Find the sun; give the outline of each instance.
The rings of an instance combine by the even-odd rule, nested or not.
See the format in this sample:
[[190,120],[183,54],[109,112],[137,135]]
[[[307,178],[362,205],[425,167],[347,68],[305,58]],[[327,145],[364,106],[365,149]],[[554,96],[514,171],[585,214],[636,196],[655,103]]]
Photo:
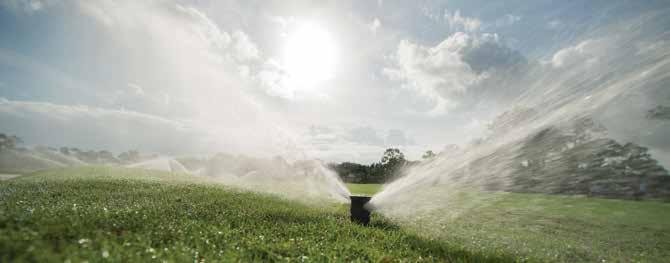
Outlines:
[[317,24],[306,23],[301,25],[288,35],[284,44],[283,57],[283,61],[285,69],[291,80],[294,84],[302,86],[313,86],[327,80],[333,77],[336,64],[336,49],[334,40],[329,32]]

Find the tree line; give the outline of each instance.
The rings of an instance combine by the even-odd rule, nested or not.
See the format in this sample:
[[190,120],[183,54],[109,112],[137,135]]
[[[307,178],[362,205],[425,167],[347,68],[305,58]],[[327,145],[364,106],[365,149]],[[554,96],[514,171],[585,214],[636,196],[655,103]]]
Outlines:
[[[106,150],[90,150],[80,149],[76,147],[62,147],[58,148],[41,146],[37,146],[33,149],[39,150],[44,149],[54,152],[57,152],[66,156],[72,157],[89,164],[130,164],[157,157],[157,155],[150,155],[141,153],[136,150],[131,150],[120,153],[118,155]],[[0,151],[10,151],[27,152],[32,151],[27,148],[21,146],[23,140],[19,137],[15,135],[11,135],[0,133]]]
[[[350,183],[385,183],[391,181],[396,178],[403,175],[404,170],[411,166],[419,164],[421,161],[413,161],[407,160],[402,152],[397,148],[388,148],[383,153],[380,161],[367,165],[352,162],[332,163],[327,165],[338,174],[343,181]],[[422,156],[423,160],[428,160],[433,158],[437,155],[432,151],[428,151]]]

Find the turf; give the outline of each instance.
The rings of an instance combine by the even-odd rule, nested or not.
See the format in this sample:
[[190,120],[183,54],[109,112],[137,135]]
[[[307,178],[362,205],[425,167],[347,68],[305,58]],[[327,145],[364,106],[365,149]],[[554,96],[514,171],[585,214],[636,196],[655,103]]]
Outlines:
[[378,192],[382,190],[382,184],[361,184],[347,183],[347,186],[352,194],[357,195],[362,195],[371,196]]
[[222,186],[206,179],[195,179],[186,175],[107,167],[87,167],[45,171],[0,182],[0,262],[66,262],[93,261],[144,262],[152,260],[173,262],[240,261],[338,261],[342,262],[361,261],[424,261],[489,262],[512,261],[511,257],[501,253],[484,254],[467,251],[440,241],[421,238],[412,232],[396,226],[378,217],[373,218],[372,225],[366,228],[349,222],[346,205],[333,204],[315,207],[267,195],[239,191]]
[[[84,167],[51,170],[0,181],[0,262],[49,262],[110,261],[131,262],[156,260],[171,262],[194,261],[341,261],[379,261],[383,262],[404,261],[499,262],[514,261],[609,262],[662,262],[670,258],[670,204],[651,201],[643,202],[549,195],[472,192],[450,193],[449,199],[441,189],[425,189],[412,195],[412,199],[440,200],[447,202],[418,211],[407,218],[394,218],[397,225],[373,212],[372,226],[364,227],[349,222],[347,205],[328,203],[319,206],[309,205],[271,195],[245,192],[223,186],[210,179],[179,174],[107,167]],[[370,194],[379,189],[379,185],[350,185],[352,191]]]
[[666,262],[670,255],[670,204],[656,201],[636,201],[590,198],[582,196],[566,196],[535,194],[480,192],[466,192],[452,193],[450,198],[444,198],[445,192],[440,190],[423,189],[408,198],[440,201],[438,206],[416,208],[425,210],[399,219],[405,227],[417,230],[424,236],[428,236],[455,245],[462,246],[467,250],[486,254],[501,250],[512,254],[519,260],[573,262]]

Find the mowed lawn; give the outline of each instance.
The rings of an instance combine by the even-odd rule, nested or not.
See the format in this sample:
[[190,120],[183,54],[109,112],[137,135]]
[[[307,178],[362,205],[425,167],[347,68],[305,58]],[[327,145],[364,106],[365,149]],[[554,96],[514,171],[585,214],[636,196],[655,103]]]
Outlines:
[[[491,192],[461,192],[449,193],[435,187],[436,189],[426,188],[416,192],[406,199],[432,200],[432,206],[413,206],[410,200],[405,200],[408,204],[403,204],[408,210],[421,212],[409,213],[401,210],[402,215],[395,220],[407,228],[415,229],[425,236],[485,254],[500,251],[511,253],[520,261],[585,262],[669,262],[670,256],[670,204],[658,201],[638,201],[592,198],[576,196]],[[386,216],[393,216],[391,211],[387,211]],[[403,200],[395,200],[402,204]]]
[[362,184],[348,183],[346,184],[350,192],[354,195],[360,195],[371,196],[382,190],[382,184]]
[[[500,262],[523,261],[598,262],[663,262],[670,258],[670,203],[647,201],[642,202],[567,196],[470,192],[452,193],[452,197],[445,199],[443,189],[424,189],[407,198],[447,201],[404,219],[398,218],[392,222],[374,212],[371,225],[366,227],[350,223],[347,204],[326,203],[316,207],[270,195],[246,192],[221,185],[210,179],[179,174],[110,167],[84,167],[51,170],[0,181],[0,262],[56,262],[105,261],[128,262],[240,261],[363,262],[427,261],[432,262]],[[380,185],[349,185],[351,192],[370,195],[380,189]]]
[[82,261],[155,262],[268,261],[344,261],[438,261],[487,262],[512,261],[512,258],[500,253],[484,254],[469,252],[442,242],[423,238],[379,218],[373,218],[372,226],[366,227],[350,223],[347,205],[336,204],[314,207],[272,196],[234,190],[204,179],[194,179],[188,175],[106,167],[89,167],[46,171],[0,182],[0,262],[78,262]]

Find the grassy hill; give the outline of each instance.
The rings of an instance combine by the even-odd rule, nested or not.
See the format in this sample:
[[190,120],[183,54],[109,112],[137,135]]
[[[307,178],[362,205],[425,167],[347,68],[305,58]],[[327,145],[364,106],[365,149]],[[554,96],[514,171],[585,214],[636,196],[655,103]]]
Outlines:
[[217,184],[204,178],[195,179],[187,175],[130,169],[103,167],[83,167],[43,171],[22,177],[0,182],[0,262],[35,261],[39,262],[90,261],[136,261],[163,260],[177,262],[206,260],[247,261],[269,260],[276,261],[394,261],[405,259],[432,261],[512,261],[501,254],[487,254],[471,253],[444,243],[421,238],[379,218],[374,218],[372,226],[365,227],[349,223],[347,206],[332,204],[314,207],[268,195],[237,191]]
[[[538,194],[456,193],[449,200],[450,204],[429,209],[407,219],[396,218],[399,226],[373,213],[372,226],[365,227],[349,223],[348,205],[325,203],[316,206],[271,195],[245,192],[224,186],[207,178],[182,174],[123,168],[101,167],[81,167],[48,170],[0,182],[0,262],[35,261],[39,262],[90,261],[148,261],[152,259],[169,262],[226,260],[231,261],[439,261],[472,262],[547,261],[662,262],[670,256],[670,203],[645,201],[641,202]],[[351,191],[370,194],[378,190],[378,185],[350,185]],[[444,192],[425,190],[412,198],[439,198]]]
[[53,168],[66,166],[65,165],[57,161],[46,158],[35,152],[13,150],[0,150],[0,172],[7,173],[26,173],[38,170],[43,170]]

